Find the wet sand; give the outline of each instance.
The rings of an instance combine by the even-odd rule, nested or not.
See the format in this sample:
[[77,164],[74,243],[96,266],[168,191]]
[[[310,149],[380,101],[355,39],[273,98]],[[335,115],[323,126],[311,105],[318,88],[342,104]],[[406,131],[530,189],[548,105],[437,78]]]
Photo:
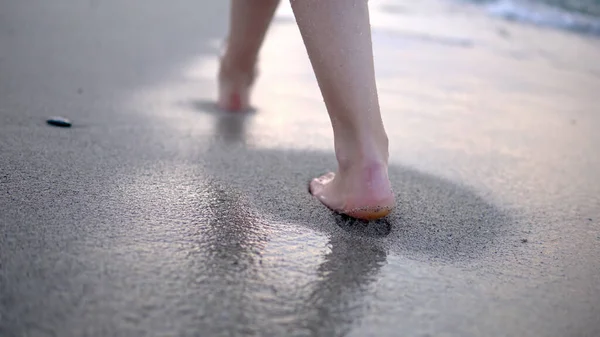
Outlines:
[[[308,179],[335,166],[330,125],[305,51],[287,4],[281,7],[261,56],[261,74],[255,92],[255,112],[245,116],[222,114],[211,109],[219,41],[225,31],[226,4],[208,6],[188,1],[123,5],[116,2],[80,4],[65,0],[54,4],[3,4],[0,16],[0,74],[0,182],[0,336],[219,336],[235,335],[292,336],[591,336],[599,334],[600,298],[600,160],[597,154],[600,92],[600,39],[489,18],[477,7],[438,1],[404,2],[372,1],[373,40],[383,116],[390,139],[391,176],[400,207],[386,220],[367,225],[331,214],[307,193]],[[74,122],[72,130],[53,128],[43,122],[50,115],[64,115]]]

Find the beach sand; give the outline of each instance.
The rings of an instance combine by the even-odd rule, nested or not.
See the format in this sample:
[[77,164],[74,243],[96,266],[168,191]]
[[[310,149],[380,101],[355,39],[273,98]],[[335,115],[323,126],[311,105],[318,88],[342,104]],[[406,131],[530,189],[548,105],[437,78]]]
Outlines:
[[[382,114],[390,140],[390,174],[399,204],[389,219],[366,225],[333,215],[307,193],[308,179],[335,167],[330,123],[289,5],[281,4],[260,57],[260,76],[253,95],[254,112],[246,115],[223,114],[213,109],[218,54],[225,31],[226,5],[177,1],[171,6],[149,2],[141,15],[111,2],[67,13],[52,12],[49,19],[5,40],[11,48],[0,62],[0,84],[0,114],[11,118],[0,129],[4,192],[0,199],[7,211],[0,218],[0,335],[121,336],[233,336],[595,336],[600,334],[600,158],[598,154],[600,117],[600,40],[595,37],[491,17],[480,6],[448,1],[371,1],[373,43]],[[62,108],[76,125],[69,135],[30,123],[39,117]],[[94,40],[56,26],[52,18],[82,18],[82,13],[96,13],[93,20],[63,24],[92,34]],[[39,39],[60,45],[58,35],[67,41],[62,49],[22,43]],[[39,14],[13,10],[14,17],[38,18]],[[37,54],[51,58],[36,66]],[[106,51],[90,52],[100,42]],[[48,212],[54,204],[65,208]]]

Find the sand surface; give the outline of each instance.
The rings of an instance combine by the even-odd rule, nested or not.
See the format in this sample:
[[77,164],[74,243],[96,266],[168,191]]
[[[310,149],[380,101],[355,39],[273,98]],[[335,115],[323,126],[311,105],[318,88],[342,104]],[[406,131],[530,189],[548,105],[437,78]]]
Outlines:
[[[255,113],[243,116],[222,114],[212,109],[218,51],[226,29],[227,3],[202,1],[40,1],[0,1],[0,199],[0,336],[7,336],[536,336],[600,336],[600,135],[600,39],[488,17],[480,7],[439,0],[371,1],[374,50],[383,116],[390,139],[390,173],[400,206],[387,220],[365,226],[333,215],[307,194],[308,179],[335,167],[331,128],[289,5],[280,8],[261,55],[261,75],[254,94]],[[47,126],[44,119],[57,115],[72,119],[71,130]]]

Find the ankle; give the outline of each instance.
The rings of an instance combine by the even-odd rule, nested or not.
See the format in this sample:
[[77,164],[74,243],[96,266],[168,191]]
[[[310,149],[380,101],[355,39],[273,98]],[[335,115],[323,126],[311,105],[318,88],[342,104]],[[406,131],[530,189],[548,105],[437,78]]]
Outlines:
[[388,173],[388,167],[387,162],[379,161],[374,161],[368,162],[353,163],[352,166],[345,168],[340,167],[339,173],[345,187],[350,191],[359,191],[362,196],[377,202],[383,199],[387,199],[391,192],[391,188]]
[[257,62],[257,57],[252,57],[245,53],[238,51],[233,51],[228,49],[221,58],[220,71],[226,75],[235,74],[245,74],[252,75],[254,74]]
[[388,148],[388,139],[385,133],[377,137],[373,137],[344,141],[337,139],[335,141],[335,151],[340,171],[368,170],[383,167],[387,168],[389,155]]

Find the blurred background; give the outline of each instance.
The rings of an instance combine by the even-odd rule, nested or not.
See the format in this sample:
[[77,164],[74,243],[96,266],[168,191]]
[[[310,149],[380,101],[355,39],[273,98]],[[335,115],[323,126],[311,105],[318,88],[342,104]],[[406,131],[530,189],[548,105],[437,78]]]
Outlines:
[[600,3],[595,0],[550,0],[528,1],[501,1],[473,0],[472,2],[484,5],[487,12],[495,16],[502,17],[508,19],[545,26],[561,28],[583,33],[598,34],[598,17],[600,13]]

